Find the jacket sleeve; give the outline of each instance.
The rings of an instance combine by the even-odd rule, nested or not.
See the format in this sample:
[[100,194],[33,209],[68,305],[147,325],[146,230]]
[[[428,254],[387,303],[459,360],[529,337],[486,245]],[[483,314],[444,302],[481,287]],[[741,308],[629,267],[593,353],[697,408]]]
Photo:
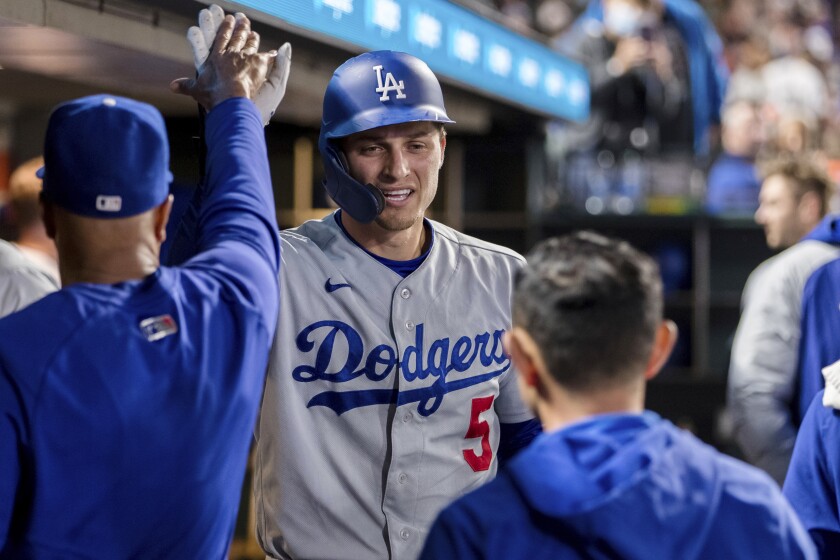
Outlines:
[[840,473],[837,462],[840,439],[840,412],[822,405],[823,392],[819,392],[808,409],[799,432],[789,470],[782,492],[789,501],[817,547],[820,558],[840,558],[840,521],[838,517],[838,480]]
[[840,343],[836,342],[835,334],[840,331],[840,313],[837,306],[840,301],[840,290],[836,287],[840,261],[834,261],[814,272],[808,280],[803,292],[801,326],[801,338],[799,352],[796,421],[801,423],[812,399],[825,385],[821,372],[822,368],[840,360]]
[[179,264],[192,269],[201,269],[220,276],[233,288],[243,304],[249,304],[259,310],[269,325],[276,323],[278,303],[277,279],[280,263],[280,242],[262,123],[258,111],[250,100],[243,98],[231,98],[216,106],[206,117],[207,170],[205,185],[200,185],[189,208],[185,212],[170,253],[170,264]]
[[801,295],[792,297],[788,292],[785,279],[769,268],[763,266],[752,274],[745,287],[742,313],[733,343],[728,382],[728,405],[732,416],[735,438],[749,462],[768,472],[779,484],[783,481],[796,435],[791,409],[793,397],[799,338],[799,307]]

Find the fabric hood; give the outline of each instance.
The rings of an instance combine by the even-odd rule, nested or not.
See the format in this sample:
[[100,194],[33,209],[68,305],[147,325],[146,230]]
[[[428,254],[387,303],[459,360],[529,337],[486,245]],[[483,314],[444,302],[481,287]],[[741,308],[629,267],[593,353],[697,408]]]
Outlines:
[[820,241],[836,245],[840,245],[840,215],[834,214],[829,214],[823,218],[817,226],[802,239],[805,240],[813,240]]
[[557,432],[542,435],[512,461],[509,471],[514,484],[532,508],[574,530],[584,540],[599,541],[599,535],[609,534],[612,553],[622,557],[675,558],[694,558],[698,555],[717,512],[721,490],[715,462],[692,457],[698,447],[708,447],[698,441],[684,442],[689,436],[653,412],[638,415],[624,414],[601,416],[575,424]]

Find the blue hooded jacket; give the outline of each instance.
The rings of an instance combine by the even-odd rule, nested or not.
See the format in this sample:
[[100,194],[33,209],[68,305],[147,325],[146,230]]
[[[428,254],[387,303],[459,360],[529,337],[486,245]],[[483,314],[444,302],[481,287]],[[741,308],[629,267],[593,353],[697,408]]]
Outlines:
[[[688,59],[694,127],[694,148],[697,155],[708,155],[710,148],[709,130],[711,125],[720,124],[720,113],[724,98],[728,76],[728,69],[724,63],[722,41],[700,5],[692,0],[663,0],[665,18],[673,22],[686,44],[686,54]],[[583,24],[588,18],[603,22],[603,11],[602,0],[592,0],[575,24]]]
[[[840,260],[833,260],[815,270],[807,280],[803,293],[800,329],[801,333],[798,362],[796,395],[794,415],[800,425],[813,398],[824,386],[821,368],[840,360],[840,344],[837,340],[836,333],[840,332]],[[840,216],[830,214],[805,238],[840,246]]]
[[821,558],[831,559],[840,557],[840,519],[838,515],[838,501],[840,497],[840,454],[840,411],[822,405],[823,391],[818,391],[804,417],[794,449],[789,471],[784,483],[783,492],[811,537]]
[[776,484],[762,471],[720,453],[650,411],[643,414],[612,414],[595,416],[555,432],[542,434],[491,482],[460,499],[444,510],[432,527],[421,560],[446,558],[551,559],[592,558],[678,558],[682,560],[713,558],[817,558],[812,543]]

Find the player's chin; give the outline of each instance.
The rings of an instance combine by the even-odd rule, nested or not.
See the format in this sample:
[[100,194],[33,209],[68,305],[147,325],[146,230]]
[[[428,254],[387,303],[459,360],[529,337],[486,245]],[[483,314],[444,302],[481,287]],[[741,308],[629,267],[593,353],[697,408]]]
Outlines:
[[423,218],[417,214],[407,215],[403,213],[398,213],[390,212],[387,207],[384,212],[377,217],[375,221],[381,228],[390,231],[403,231],[409,229]]

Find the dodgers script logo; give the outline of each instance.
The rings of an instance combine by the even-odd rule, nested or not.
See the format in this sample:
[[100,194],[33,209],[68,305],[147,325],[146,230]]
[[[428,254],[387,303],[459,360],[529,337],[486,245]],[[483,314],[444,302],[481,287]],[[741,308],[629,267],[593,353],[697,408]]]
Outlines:
[[[424,353],[424,324],[417,324],[415,343],[407,347],[400,358],[393,347],[387,344],[378,345],[366,353],[361,336],[353,327],[341,321],[323,320],[305,327],[296,337],[296,347],[304,353],[314,352],[314,365],[302,364],[293,369],[292,376],[295,381],[306,383],[319,380],[342,383],[364,376],[373,381],[384,381],[396,366],[406,381],[435,377],[435,382],[431,386],[401,391],[391,388],[342,391],[325,391],[316,395],[307,403],[307,407],[322,406],[330,408],[338,414],[361,407],[395,402],[399,405],[417,402],[419,414],[429,416],[438,409],[447,393],[485,382],[499,376],[511,367],[502,345],[503,330],[481,333],[473,337],[461,336],[453,344],[449,338],[435,339]],[[344,342],[348,350],[345,362],[337,371],[328,371],[337,340]],[[468,371],[477,359],[486,372],[449,382],[446,377],[451,371],[460,372]]]
[[388,72],[385,75],[384,84],[382,74],[383,65],[378,65],[373,67],[376,73],[378,86],[375,90],[376,92],[381,94],[380,101],[385,101],[390,100],[390,92],[395,90],[397,99],[403,99],[407,97],[403,91],[404,87],[404,80],[397,82],[392,73]]

